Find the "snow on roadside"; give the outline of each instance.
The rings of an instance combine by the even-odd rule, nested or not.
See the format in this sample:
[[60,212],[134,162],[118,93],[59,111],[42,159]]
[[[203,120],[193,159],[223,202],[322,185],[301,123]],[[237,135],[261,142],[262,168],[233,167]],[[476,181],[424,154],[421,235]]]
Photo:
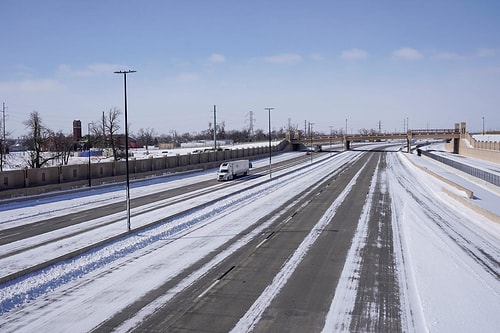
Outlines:
[[[175,235],[176,242],[167,232],[173,226],[168,223],[151,233],[144,232],[124,241],[120,248],[113,245],[102,249],[103,252],[93,251],[96,260],[87,257],[80,260],[85,267],[94,268],[80,276],[73,276],[52,272],[48,274],[49,280],[29,283],[24,286],[17,281],[5,286],[12,291],[5,289],[0,291],[2,300],[9,299],[15,302],[17,294],[24,305],[14,308],[8,305],[12,310],[2,314],[2,329],[6,331],[29,330],[42,327],[46,330],[55,331],[86,331],[148,292],[158,286],[206,255],[274,209],[278,205],[285,202],[297,191],[307,188],[311,180],[325,175],[332,168],[332,163],[319,163],[312,173],[304,171],[304,177],[291,176],[279,178],[248,193],[241,194],[249,200],[236,197],[224,200],[234,202],[235,206],[228,206],[229,211],[222,211],[215,209],[225,204],[220,202],[214,207],[208,208],[205,214],[206,218],[185,216],[185,223],[192,223],[194,218],[199,220],[189,237],[182,238],[182,227]],[[30,300],[29,288],[37,292],[39,288],[45,288],[46,292],[39,292],[40,297]],[[72,272],[81,272],[80,267],[74,261],[66,263]],[[65,276],[71,279],[58,286],[56,282],[61,281],[58,276]],[[343,164],[347,155],[333,163]],[[202,276],[204,272],[197,272],[197,276]],[[177,221],[178,226],[182,226],[182,221]],[[208,266],[203,269],[209,269],[214,266]],[[290,192],[290,186],[295,190]],[[259,191],[264,191],[260,197]],[[149,244],[148,240],[155,240]],[[14,289],[14,293],[7,297]]]
[[[54,231],[49,234],[43,234],[0,246],[0,250],[5,254],[16,253],[4,258],[0,258],[0,276],[4,276],[54,258],[117,235],[125,231],[125,211],[95,219],[90,219],[86,222]],[[27,211],[31,212],[26,218],[6,223],[11,227],[33,222],[45,215],[62,216],[66,213],[76,213],[88,208],[83,203],[91,201],[107,202],[108,204],[119,201],[105,192],[90,198],[86,196],[78,198],[73,198],[68,201],[53,201],[47,205],[34,206],[9,210],[0,213],[0,218],[6,219],[10,216],[14,216],[20,211]],[[152,209],[165,205],[173,199],[167,198],[131,210],[133,229],[149,223],[163,219],[168,216],[181,212],[188,207],[194,207],[227,194],[223,191],[211,191],[203,196],[190,199],[186,197],[197,192],[196,191],[174,198],[178,202],[163,209]],[[212,175],[201,175],[174,180],[165,184],[159,184],[155,183],[131,189],[132,195],[136,197],[163,190],[168,186],[169,189],[188,185],[206,179]],[[250,185],[266,181],[264,178],[256,178],[233,184],[232,191],[244,188]],[[217,183],[213,188],[227,186],[229,183]],[[31,246],[33,250],[14,253],[19,250]],[[276,172],[274,176],[278,176],[281,172]],[[41,245],[35,249],[33,245]],[[55,239],[62,239],[59,241],[51,241]],[[36,214],[37,208],[41,212]],[[70,208],[66,207],[71,202]],[[135,216],[140,211],[141,215]]]
[[[500,281],[489,273],[481,263],[475,261],[465,246],[475,246],[469,250],[488,253],[493,260],[500,263],[500,227],[443,194],[441,190],[442,184],[426,174],[411,167],[405,157],[399,154],[388,154],[387,184],[392,203],[393,229],[398,266],[398,273],[402,294],[404,331],[462,331],[495,332],[500,326]],[[133,255],[120,257],[110,266],[102,266],[62,286],[48,285],[50,291],[0,316],[0,330],[7,332],[51,331],[56,332],[81,332],[88,331],[146,293],[163,284],[192,263],[209,253],[262,216],[268,213],[292,192],[296,194],[297,187],[306,186],[307,178],[303,182],[295,180],[292,191],[287,188],[276,189],[270,192],[270,196],[257,199],[212,223],[214,216],[208,213],[202,227],[194,231],[189,238],[182,238],[173,243],[171,237],[159,237],[155,243],[138,250]],[[173,294],[189,285],[236,248],[231,247],[169,291]],[[161,298],[145,307],[137,316],[119,328],[125,330],[150,314],[167,299]],[[483,201],[494,200],[498,201],[498,196],[484,196]],[[428,213],[424,207],[432,207],[432,211],[437,210],[435,216]],[[446,224],[441,226],[436,223],[444,215]],[[242,242],[255,237],[254,233],[247,236]],[[142,233],[136,237],[145,237]],[[173,296],[166,292],[166,297]]]
[[[496,332],[500,326],[500,318],[498,314],[500,307],[500,286],[498,264],[500,257],[498,230],[499,226],[464,207],[457,211],[446,204],[448,200],[436,186],[436,180],[427,175],[412,172],[401,156],[389,155],[388,180],[392,202],[394,235],[400,245],[396,246],[401,285],[403,290],[402,299],[406,321],[406,328],[411,331],[484,332]],[[490,257],[497,275],[484,266],[489,264],[480,260],[487,260],[485,256]],[[483,228],[475,228],[475,224],[483,224]]]

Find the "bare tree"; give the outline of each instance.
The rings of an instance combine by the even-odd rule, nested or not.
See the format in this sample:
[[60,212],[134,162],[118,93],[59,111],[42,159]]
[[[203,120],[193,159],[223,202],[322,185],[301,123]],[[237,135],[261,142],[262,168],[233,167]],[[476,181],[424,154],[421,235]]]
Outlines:
[[53,142],[55,151],[57,152],[57,156],[60,160],[61,164],[67,165],[72,151],[74,151],[75,146],[76,142],[72,135],[66,135],[59,131],[60,132],[50,134],[51,140]]
[[43,124],[40,114],[36,111],[33,111],[30,115],[28,120],[22,122],[29,131],[25,144],[26,144],[29,150],[29,160],[27,161],[28,165],[32,168],[41,168],[44,164],[53,159],[59,158],[57,154],[47,158],[43,158],[42,151],[50,136],[51,131]]
[[0,122],[0,131],[2,131],[0,138],[0,172],[4,170],[3,169],[6,159],[8,152],[8,145],[7,141],[9,140],[7,138],[10,134],[10,132],[5,131],[5,133],[2,132],[5,130],[5,125],[4,127],[1,121]]
[[106,136],[109,140],[109,144],[113,152],[113,156],[115,161],[117,161],[119,157],[118,151],[119,145],[117,134],[120,129],[120,125],[119,124],[120,120],[121,110],[114,107],[108,111],[108,114],[104,118],[104,132]]
[[102,120],[98,121],[93,121],[90,125],[91,138],[93,142],[92,147],[96,147],[105,148],[107,147],[106,142],[106,138],[104,124]]
[[371,129],[361,128],[360,130],[359,128],[359,133],[365,135],[373,134],[377,133],[377,130],[373,129]]
[[140,128],[137,134],[137,138],[145,147],[150,146],[154,144],[155,138],[156,133],[155,133],[154,129],[148,128],[144,129]]
[[221,121],[216,127],[217,127],[217,131],[216,135],[221,139],[225,139],[226,138],[225,125],[225,121]]
[[208,125],[208,129],[206,131],[208,138],[212,139],[214,136],[214,129],[212,122],[209,122]]

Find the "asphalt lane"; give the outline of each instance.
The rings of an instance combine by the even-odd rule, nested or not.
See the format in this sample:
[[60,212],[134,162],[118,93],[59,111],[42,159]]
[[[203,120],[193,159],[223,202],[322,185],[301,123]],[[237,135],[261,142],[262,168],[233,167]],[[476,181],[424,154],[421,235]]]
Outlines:
[[378,174],[378,179],[372,199],[372,209],[369,217],[366,244],[360,252],[360,273],[359,282],[355,304],[352,315],[352,320],[349,331],[354,332],[402,332],[399,286],[396,274],[396,264],[394,254],[393,234],[390,196],[383,177],[386,167],[386,153],[381,153]]
[[[75,225],[106,216],[110,216],[116,213],[123,212],[126,208],[126,202],[120,202],[104,205],[97,208],[92,208],[67,215],[49,218],[30,224],[24,224],[16,227],[5,229],[0,232],[0,246],[39,235],[52,232],[60,229]],[[182,195],[204,189],[210,186],[219,185],[219,189],[236,183],[218,183],[213,175],[215,179],[191,184],[186,186],[153,193],[146,196],[138,197],[131,197],[130,203],[132,209],[158,201]],[[305,155],[297,158],[277,163],[273,166],[277,169],[289,167],[291,165],[296,164],[307,158]],[[265,173],[268,169],[266,167],[251,169],[250,175],[257,175],[260,173]],[[56,196],[54,193],[50,196]],[[27,197],[26,200],[31,200]],[[108,222],[113,223],[114,221]]]
[[[357,181],[326,227],[318,231],[320,235],[277,296],[273,299],[253,328],[253,332],[320,332],[324,326],[325,320],[355,232],[379,158],[384,161],[385,153],[368,153],[344,171],[325,182],[322,186],[299,202],[260,237],[253,241],[213,269],[211,273],[179,294],[139,325],[134,331],[165,332],[229,332],[271,283],[285,263],[358,171],[366,164]],[[362,254],[360,285],[350,330],[355,331],[401,331],[397,282],[394,269],[390,221],[390,207],[383,184],[378,184],[373,197],[374,208],[370,217],[368,243]],[[377,306],[379,319],[374,320],[370,314],[371,306]],[[166,284],[163,290],[157,290],[158,294],[169,292]],[[377,172],[382,172],[385,164],[381,163]]]

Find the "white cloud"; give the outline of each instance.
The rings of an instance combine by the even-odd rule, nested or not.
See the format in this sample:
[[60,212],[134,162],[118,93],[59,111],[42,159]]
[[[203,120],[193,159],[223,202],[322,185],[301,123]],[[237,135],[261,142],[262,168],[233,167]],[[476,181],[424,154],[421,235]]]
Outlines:
[[22,64],[16,64],[18,65],[14,65],[15,73],[15,75],[25,77],[31,77],[35,74],[35,70],[32,68]]
[[209,58],[209,62],[214,63],[222,63],[226,61],[225,57],[224,55],[213,53]]
[[177,76],[177,80],[181,82],[191,82],[196,81],[200,78],[199,74],[195,73],[182,73]]
[[476,52],[476,56],[479,57],[491,57],[496,55],[499,51],[495,49],[491,49],[483,48],[484,49],[480,49]]
[[393,52],[393,56],[397,58],[400,58],[408,60],[418,60],[422,58],[423,58],[423,56],[418,50],[411,48],[401,48]]
[[278,55],[277,55],[265,57],[263,59],[265,62],[277,64],[297,64],[301,62],[302,62],[302,56],[295,54],[280,54]]
[[497,67],[490,67],[486,68],[485,73],[485,74],[494,75],[499,75],[500,73],[500,66],[495,66]]
[[344,59],[355,60],[360,59],[364,59],[368,57],[368,53],[365,51],[361,49],[353,48],[355,49],[348,50],[344,50],[341,54],[341,58]]
[[314,61],[320,61],[324,59],[324,58],[321,54],[315,53],[310,55],[310,59]]
[[455,53],[447,52],[441,52],[431,56],[435,59],[444,60],[452,60],[461,59],[464,57]]
[[15,92],[30,93],[37,93],[41,92],[44,93],[63,90],[64,86],[58,81],[50,79],[29,79],[31,80],[26,80],[14,82],[0,82],[0,92],[7,92],[11,93]]
[[59,75],[68,76],[87,77],[92,76],[105,75],[109,75],[109,74],[119,70],[126,70],[130,68],[122,65],[115,64],[97,63],[95,64],[91,64],[87,65],[84,69],[75,69],[71,68],[71,66],[64,64],[59,65],[57,72]]

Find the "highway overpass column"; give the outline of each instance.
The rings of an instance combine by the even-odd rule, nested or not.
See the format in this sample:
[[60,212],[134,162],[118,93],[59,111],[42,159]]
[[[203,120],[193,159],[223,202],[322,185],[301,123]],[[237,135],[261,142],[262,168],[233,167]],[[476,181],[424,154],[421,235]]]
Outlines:
[[348,140],[347,136],[344,136],[344,150],[350,150],[350,140]]
[[407,153],[411,153],[411,147],[412,135],[411,130],[408,130],[407,133]]
[[459,138],[453,138],[453,153],[455,154],[459,154],[459,148],[461,139],[463,138],[466,132],[466,129],[465,124],[463,121],[461,124],[457,123],[455,123],[455,132],[459,132],[460,133]]

